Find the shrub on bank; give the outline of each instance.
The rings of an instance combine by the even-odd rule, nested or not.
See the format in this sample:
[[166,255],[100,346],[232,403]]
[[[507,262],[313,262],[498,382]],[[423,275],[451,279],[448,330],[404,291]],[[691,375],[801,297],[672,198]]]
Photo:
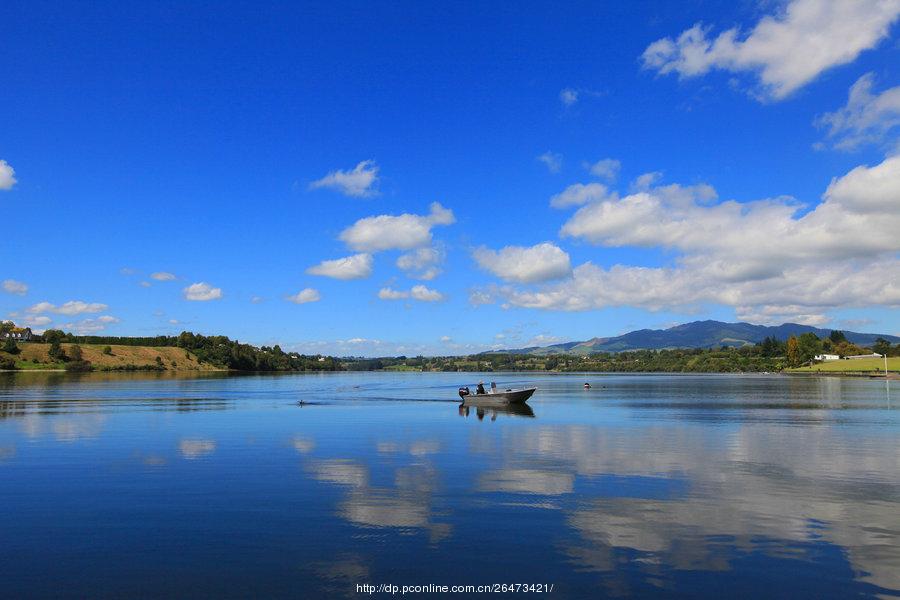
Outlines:
[[90,361],[82,360],[72,360],[67,362],[64,369],[68,372],[89,372],[93,370],[92,365]]

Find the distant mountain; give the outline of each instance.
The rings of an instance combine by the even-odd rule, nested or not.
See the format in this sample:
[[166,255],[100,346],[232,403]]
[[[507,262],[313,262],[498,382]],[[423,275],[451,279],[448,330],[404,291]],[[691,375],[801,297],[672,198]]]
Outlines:
[[[770,336],[783,341],[792,335],[798,336],[804,333],[811,332],[822,338],[829,336],[832,330],[793,323],[771,326],[756,325],[748,323],[730,323],[708,320],[688,323],[661,330],[641,329],[615,337],[601,338],[597,337],[581,342],[567,342],[548,346],[494,351],[496,353],[535,354],[588,354],[598,352],[616,352],[645,349],[690,348],[715,348],[723,346],[738,347],[757,343]],[[870,345],[880,337],[892,343],[900,343],[900,337],[886,334],[862,333],[842,330],[849,342],[861,345]]]

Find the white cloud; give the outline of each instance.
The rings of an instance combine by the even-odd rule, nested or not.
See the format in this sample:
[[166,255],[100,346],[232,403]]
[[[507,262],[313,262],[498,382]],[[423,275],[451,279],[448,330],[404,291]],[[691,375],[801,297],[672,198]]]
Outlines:
[[326,354],[336,356],[387,356],[446,355],[449,349],[456,353],[476,353],[500,347],[481,343],[462,343],[451,340],[441,340],[428,344],[419,342],[401,341],[386,341],[377,339],[353,338],[344,340],[310,340],[281,345],[286,351],[299,352],[307,355]]
[[832,318],[820,313],[808,313],[808,307],[794,305],[766,305],[759,307],[736,307],[736,317],[739,321],[767,325],[778,325],[788,322],[820,327],[830,322]]
[[790,198],[777,198],[742,203],[731,201],[715,203],[716,191],[707,184],[687,187],[671,185],[633,194],[616,201],[604,201],[583,207],[562,227],[561,235],[584,238],[601,246],[669,247],[692,255],[709,270],[720,268],[744,278],[747,270],[777,271],[786,263],[826,262],[856,257],[873,257],[883,253],[900,251],[900,239],[893,233],[900,229],[900,213],[891,210],[900,192],[900,157],[893,157],[874,167],[858,167],[830,184],[819,206],[798,218],[794,216],[803,206]]
[[873,95],[874,73],[868,73],[859,78],[850,89],[847,104],[842,108],[834,112],[821,115],[815,122],[818,126],[828,128],[828,137],[836,148],[852,150],[865,143],[880,143],[890,131],[900,126],[900,85]]
[[416,279],[426,280],[431,280],[438,276],[441,272],[439,265],[444,261],[444,252],[442,249],[431,247],[421,248],[403,254],[399,256],[396,262],[397,267],[406,272],[407,276]]
[[7,279],[2,282],[2,288],[6,293],[18,295],[25,295],[28,290],[28,285],[23,282],[11,279]]
[[[888,158],[878,165],[872,167],[858,166],[842,177],[833,179],[826,191],[825,196],[826,203],[830,203],[833,212],[859,213],[876,219],[878,224],[871,232],[876,235],[887,226],[897,225],[898,211],[900,204],[900,155]],[[891,247],[889,236],[885,236],[880,242]],[[877,241],[878,239],[862,242],[863,247]],[[883,215],[873,215],[869,213],[888,213]],[[833,218],[841,218],[836,213]],[[864,226],[865,222],[858,225]]]
[[585,165],[591,174],[611,182],[615,181],[621,168],[621,164],[619,160],[609,158],[598,161],[592,164],[588,163]]
[[581,184],[580,183],[570,185],[562,192],[551,197],[550,202],[550,206],[554,208],[565,208],[573,206],[578,206],[612,197],[617,197],[615,193],[611,194],[605,185],[598,183]]
[[638,191],[647,190],[658,182],[662,177],[662,172],[656,171],[651,171],[638,176],[632,183],[630,188],[634,191]]
[[105,315],[91,319],[84,319],[80,321],[68,323],[61,326],[61,329],[81,335],[91,335],[105,330],[110,325],[120,322],[120,319],[110,315]]
[[193,301],[208,301],[221,299],[223,295],[221,288],[217,288],[205,282],[197,282],[183,289],[183,293],[186,300]]
[[177,278],[174,274],[167,272],[155,272],[150,275],[151,278],[158,281],[171,281]]
[[538,334],[530,339],[525,343],[525,347],[544,346],[560,343],[566,341],[565,339],[560,337],[546,334]]
[[5,160],[0,160],[0,190],[9,191],[17,182],[15,175],[15,171],[12,166],[8,164]]
[[649,45],[642,55],[644,67],[663,74],[676,73],[683,78],[699,76],[715,69],[737,72],[749,71],[758,72],[763,96],[775,100],[783,99],[830,68],[854,61],[861,52],[874,47],[888,35],[889,29],[900,13],[900,0],[792,0],[774,16],[765,16],[745,37],[736,27],[725,31],[713,39],[706,37],[710,30],[699,23],[681,33],[677,39],[663,38]]
[[35,327],[44,327],[52,322],[52,320],[50,317],[43,315],[37,316],[26,316],[23,321],[26,326]]
[[409,298],[409,292],[402,290],[396,290],[389,287],[386,287],[379,290],[378,297],[383,300],[396,300]]
[[403,354],[412,355],[422,354],[428,350],[427,346],[417,343],[387,342],[382,340],[358,337],[347,339],[341,339],[330,341],[318,340],[301,342],[283,346],[286,350],[300,352],[306,354],[329,354],[337,356],[395,356]]
[[430,289],[423,285],[417,285],[412,287],[409,291],[403,290],[396,290],[389,287],[382,288],[378,293],[378,297],[383,300],[396,300],[412,298],[412,299],[424,302],[434,302],[442,300],[445,297],[440,292]]
[[40,302],[28,308],[27,311],[33,314],[37,314],[47,312],[55,312],[56,305],[49,302],[43,301],[45,302]]
[[425,302],[433,302],[440,301],[445,297],[440,292],[430,289],[423,285],[416,285],[411,288],[410,295],[413,299]]
[[[677,238],[688,236],[704,237],[706,233],[701,227],[696,227],[688,221],[692,217],[708,214],[698,200],[708,201],[715,198],[715,191],[709,186],[685,187],[672,185],[630,195],[621,199],[615,198],[605,199],[588,204],[577,211],[563,227],[561,231],[562,236],[582,237],[596,243],[615,246],[630,245],[644,246],[673,245]],[[718,205],[713,209],[723,213],[729,210],[740,213],[745,207],[736,203]],[[670,216],[662,213],[669,208],[676,212]]]
[[324,177],[310,184],[310,189],[327,188],[334,189],[345,195],[353,197],[369,197],[377,194],[375,187],[379,180],[378,176],[379,168],[373,160],[366,160],[357,164],[353,169],[348,171],[336,170],[329,173]]
[[481,246],[473,252],[473,257],[481,268],[507,281],[523,283],[534,283],[567,277],[572,271],[569,255],[557,246],[547,241],[530,247],[508,246],[496,251]]
[[[704,303],[713,303],[740,308],[743,314],[757,312],[765,305],[797,306],[802,314],[818,314],[835,307],[879,304],[890,306],[900,305],[900,290],[890,282],[900,277],[900,265],[895,261],[842,265],[826,268],[820,266],[785,269],[779,276],[761,280],[730,281],[717,279],[701,270],[689,268],[654,268],[617,265],[606,270],[589,262],[576,267],[571,278],[535,291],[520,290],[510,287],[496,289],[496,296],[504,299],[510,306],[567,311],[581,311],[617,306],[630,306],[649,310],[684,309]],[[785,320],[796,320],[785,314]]]
[[370,254],[362,253],[346,257],[332,260],[326,260],[315,266],[309,268],[305,271],[310,274],[328,277],[341,280],[347,280],[367,278],[372,273],[373,258]]
[[312,288],[306,288],[295,294],[287,297],[287,300],[296,304],[302,304],[316,302],[321,299],[320,293],[316,290]]
[[541,162],[545,165],[549,172],[554,173],[559,173],[562,167],[563,157],[561,154],[548,151],[537,157],[537,160]]
[[470,290],[469,297],[469,302],[474,306],[478,306],[492,304],[495,302],[495,295],[489,291],[487,291],[480,289],[475,290]]
[[678,252],[673,265],[663,267],[613,266],[605,269],[589,262],[576,267],[569,279],[531,291],[507,286],[480,290],[479,301],[504,301],[511,306],[564,310],[586,310],[614,306],[634,306],[652,310],[682,308],[711,303],[734,307],[738,314],[763,322],[786,320],[824,324],[829,309],[856,306],[900,306],[900,261],[896,258],[900,248],[900,213],[896,209],[900,191],[900,157],[891,157],[872,167],[860,166],[831,182],[818,205],[803,213],[804,206],[788,197],[741,203],[733,201],[716,202],[716,192],[708,185],[652,187],[617,200],[596,201],[579,209],[562,228],[561,235],[580,238],[601,246],[665,248]]
[[73,315],[102,312],[108,308],[107,304],[99,303],[88,303],[78,300],[73,300],[58,306],[48,302],[41,302],[31,306],[27,310],[29,313],[38,314],[50,312],[58,314]]
[[445,335],[440,338],[440,341],[445,344],[450,343],[453,341],[452,338],[453,337],[447,336]]
[[574,105],[578,101],[579,97],[579,93],[577,90],[570,88],[565,88],[559,92],[559,98],[563,105],[567,107]]
[[375,252],[392,249],[407,250],[429,245],[432,240],[431,229],[436,226],[453,224],[455,220],[453,212],[434,201],[430,206],[430,213],[426,215],[403,214],[399,215],[382,215],[364,218],[359,220],[340,234],[339,238],[354,250],[362,252]]

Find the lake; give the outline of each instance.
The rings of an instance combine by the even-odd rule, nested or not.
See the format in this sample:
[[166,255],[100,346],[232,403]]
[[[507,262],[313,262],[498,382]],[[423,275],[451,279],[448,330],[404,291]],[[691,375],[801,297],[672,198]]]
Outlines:
[[[82,375],[24,373],[0,375],[0,598],[210,598],[361,597],[357,585],[429,585],[552,584],[551,598],[617,596],[680,597],[898,597],[900,590],[900,399],[884,380],[744,375],[611,375],[356,373],[253,376]],[[456,388],[483,379],[501,386],[538,386],[525,413],[460,408]]]

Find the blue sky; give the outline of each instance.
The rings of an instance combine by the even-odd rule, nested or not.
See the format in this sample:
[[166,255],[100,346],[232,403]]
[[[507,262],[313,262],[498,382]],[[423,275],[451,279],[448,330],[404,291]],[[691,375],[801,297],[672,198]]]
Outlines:
[[772,323],[788,322],[900,334],[900,158],[900,49],[899,2],[820,3],[796,0],[785,3],[449,3],[330,3],[317,6],[259,3],[6,3],[0,27],[0,112],[0,204],[7,224],[20,233],[0,238],[0,313],[24,325],[123,335],[173,334],[185,329],[302,350],[343,354],[445,353],[603,336],[705,318]]

